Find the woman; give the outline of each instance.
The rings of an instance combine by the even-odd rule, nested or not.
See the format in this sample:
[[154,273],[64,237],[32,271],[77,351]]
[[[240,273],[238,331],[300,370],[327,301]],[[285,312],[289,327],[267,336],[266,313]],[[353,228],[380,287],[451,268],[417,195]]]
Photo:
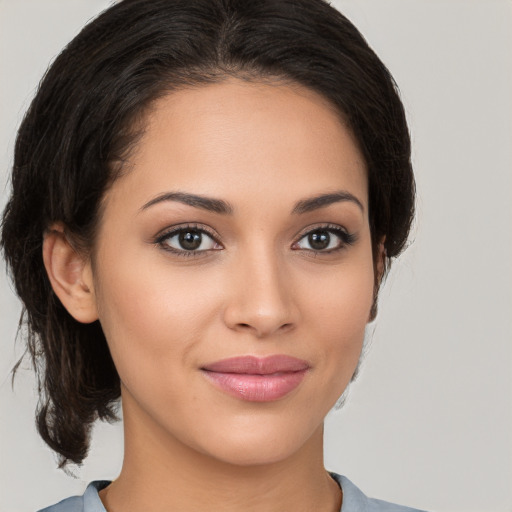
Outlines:
[[122,397],[126,454],[120,476],[113,482],[93,482],[82,497],[68,499],[47,511],[224,510],[407,510],[366,497],[347,478],[325,472],[323,464],[323,420],[357,371],[366,324],[376,316],[379,285],[390,262],[404,248],[413,213],[414,184],[410,162],[410,144],[404,113],[391,76],[354,27],[345,18],[321,0],[265,1],[214,1],[124,0],[93,21],[75,38],[50,68],[20,128],[16,145],[12,195],[4,213],[2,242],[18,293],[25,304],[29,351],[41,371],[42,399],[37,425],[44,441],[61,456],[61,464],[83,461],[94,419],[115,419],[117,400]]

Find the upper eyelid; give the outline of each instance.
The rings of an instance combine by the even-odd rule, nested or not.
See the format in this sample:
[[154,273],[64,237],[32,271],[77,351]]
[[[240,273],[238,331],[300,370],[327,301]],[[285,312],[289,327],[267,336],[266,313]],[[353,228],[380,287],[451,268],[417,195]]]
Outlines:
[[165,228],[156,234],[154,238],[157,242],[169,237],[182,231],[191,230],[195,230],[204,233],[209,236],[213,239],[218,243],[220,243],[219,238],[220,238],[216,231],[209,227],[204,225],[193,223],[186,223],[184,224],[178,224],[174,226],[169,226]]
[[335,231],[341,231],[349,235],[350,231],[342,225],[330,223],[316,223],[306,227],[302,229],[295,235],[295,239],[298,240],[302,238],[310,233],[314,231],[320,230]]

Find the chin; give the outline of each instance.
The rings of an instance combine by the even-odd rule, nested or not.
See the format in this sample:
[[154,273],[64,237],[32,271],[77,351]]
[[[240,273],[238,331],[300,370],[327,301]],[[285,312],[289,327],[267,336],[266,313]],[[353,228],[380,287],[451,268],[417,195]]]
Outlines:
[[318,426],[302,425],[298,422],[291,424],[274,424],[270,422],[261,422],[256,421],[244,428],[240,425],[234,427],[223,429],[219,432],[210,431],[208,446],[203,445],[201,451],[215,459],[219,460],[231,465],[242,466],[254,466],[274,464],[294,457],[304,450],[312,443],[316,443],[317,438],[321,444],[323,422]]
[[210,451],[209,455],[218,460],[230,465],[244,467],[248,467],[261,466],[275,464],[288,459],[294,455],[301,448],[294,446],[285,446],[266,442],[268,443],[245,443],[241,446],[237,445],[226,446],[221,450],[215,450],[214,454]]

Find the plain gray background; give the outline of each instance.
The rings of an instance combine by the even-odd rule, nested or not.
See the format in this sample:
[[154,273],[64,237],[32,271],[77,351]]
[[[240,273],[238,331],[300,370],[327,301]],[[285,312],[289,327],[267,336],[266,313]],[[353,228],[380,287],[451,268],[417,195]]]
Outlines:
[[[391,70],[401,89],[411,126],[418,191],[417,221],[411,246],[395,266],[381,293],[379,318],[369,329],[374,342],[345,408],[329,415],[326,426],[326,467],[347,475],[369,495],[436,511],[512,511],[512,177],[512,3],[508,0],[339,0],[334,2],[358,27]],[[30,512],[84,489],[89,480],[115,477],[121,463],[122,425],[96,427],[92,453],[82,468],[74,468],[75,479],[56,469],[52,454],[36,436],[33,418],[36,396],[28,362],[23,365],[12,391],[9,371],[22,351],[22,344],[13,345],[20,307],[2,270],[0,277],[0,511]],[[0,0],[0,207],[5,204],[8,189],[6,185],[16,128],[48,63],[91,17],[110,4],[108,0]]]

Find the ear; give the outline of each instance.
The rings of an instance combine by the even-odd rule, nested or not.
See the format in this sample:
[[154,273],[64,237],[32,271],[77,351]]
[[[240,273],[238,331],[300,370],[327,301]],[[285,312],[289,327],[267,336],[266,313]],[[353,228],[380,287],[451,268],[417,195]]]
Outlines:
[[67,238],[62,224],[54,224],[45,234],[43,244],[43,261],[53,290],[71,316],[81,323],[90,323],[98,319],[92,276],[92,269],[89,259],[84,259],[72,246]]
[[370,312],[368,321],[370,322],[376,319],[378,309],[377,305],[378,301],[378,294],[382,280],[383,279],[386,267],[386,257],[385,240],[384,236],[379,242],[376,251],[374,262],[374,282],[373,303]]
[[375,282],[376,290],[377,292],[384,276],[386,266],[386,258],[387,254],[385,246],[385,241],[386,237],[384,235],[378,244],[375,265]]

